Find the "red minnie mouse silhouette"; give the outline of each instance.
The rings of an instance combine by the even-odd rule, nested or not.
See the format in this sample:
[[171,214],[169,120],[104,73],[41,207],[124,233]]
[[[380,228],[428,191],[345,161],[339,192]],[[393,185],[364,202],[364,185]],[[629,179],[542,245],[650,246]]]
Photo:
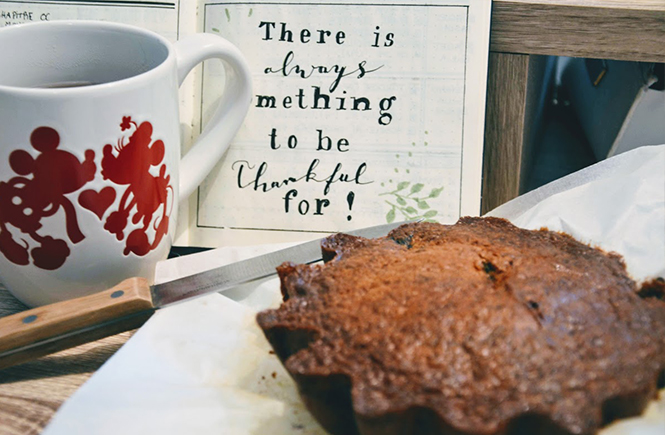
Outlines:
[[[41,153],[35,158],[25,150],[14,150],[9,157],[10,168],[19,175],[6,182],[0,182],[0,250],[10,262],[21,265],[29,264],[31,256],[35,266],[49,270],[58,269],[70,254],[70,250],[65,240],[39,234],[38,230],[42,227],[41,219],[54,215],[61,207],[64,211],[67,236],[72,243],[76,244],[85,238],[79,227],[74,206],[65,195],[76,191],[94,178],[96,169],[93,150],[85,150],[85,161],[80,162],[76,156],[66,151],[58,150],[60,138],[56,130],[50,127],[39,127],[32,132],[30,139],[31,146]],[[13,237],[7,226],[9,223],[40,245],[30,250],[25,239],[21,245]]]
[[[134,225],[142,221],[142,227],[135,229],[127,236],[124,255],[131,253],[142,256],[156,248],[168,230],[170,209],[167,205],[168,191],[174,192],[170,182],[170,175],[166,175],[166,164],[161,165],[158,176],[154,176],[149,172],[152,166],[157,166],[163,161],[165,154],[165,147],[162,140],[155,140],[151,146],[153,128],[150,122],[144,122],[138,125],[128,117],[124,117],[121,126],[122,131],[135,127],[136,129],[126,145],[122,138],[115,148],[109,144],[105,145],[101,165],[103,178],[127,187],[122,196],[118,210],[111,213],[106,220],[104,228],[116,236],[117,240],[122,240],[132,212],[131,220]],[[155,232],[152,244],[149,240],[148,231],[154,215],[161,206],[162,210],[153,225]]]

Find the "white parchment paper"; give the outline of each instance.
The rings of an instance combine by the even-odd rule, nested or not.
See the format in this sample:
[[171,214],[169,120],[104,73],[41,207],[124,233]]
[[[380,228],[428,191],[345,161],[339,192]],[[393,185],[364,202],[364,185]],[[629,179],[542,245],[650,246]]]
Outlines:
[[[254,320],[257,310],[279,306],[281,298],[277,278],[259,283],[242,286],[223,295],[214,294],[160,310],[85,384],[62,406],[44,432],[48,435],[97,434],[294,434],[325,434],[306,411],[290,378],[274,355]],[[665,145],[642,148],[620,155],[550,184],[499,207],[490,214],[508,218],[518,226],[566,231],[581,240],[624,255],[630,273],[638,280],[665,275]],[[166,261],[159,265],[157,275],[161,282],[283,247],[274,245],[239,248],[224,248]],[[662,435],[665,431],[665,391],[661,391],[659,400],[652,403],[642,416],[617,422],[602,430],[601,435]]]

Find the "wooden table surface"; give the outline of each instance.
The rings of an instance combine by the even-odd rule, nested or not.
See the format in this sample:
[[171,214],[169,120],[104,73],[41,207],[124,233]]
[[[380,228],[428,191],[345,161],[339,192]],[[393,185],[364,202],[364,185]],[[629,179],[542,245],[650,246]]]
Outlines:
[[[109,358],[124,344],[134,331],[120,334],[70,349],[42,358],[0,371],[0,435],[39,434],[63,402],[69,397]],[[27,308],[0,286],[0,317],[18,312]]]
[[[522,157],[523,124],[515,125],[514,119],[524,119],[525,89],[503,89],[505,82],[521,83],[510,76],[511,66],[526,74],[530,55],[558,55],[665,62],[665,0],[494,0],[490,46],[490,83],[494,79],[496,86],[488,86],[488,121],[485,138],[487,148],[483,190],[484,200],[483,210],[488,210],[518,194],[519,172],[514,169]],[[127,332],[0,371],[0,435],[39,434],[57,409],[110,357],[125,343],[133,332]],[[14,313],[26,308],[0,287],[0,316]],[[513,101],[514,114],[507,113],[505,100],[509,96]],[[493,109],[493,101],[503,101]]]

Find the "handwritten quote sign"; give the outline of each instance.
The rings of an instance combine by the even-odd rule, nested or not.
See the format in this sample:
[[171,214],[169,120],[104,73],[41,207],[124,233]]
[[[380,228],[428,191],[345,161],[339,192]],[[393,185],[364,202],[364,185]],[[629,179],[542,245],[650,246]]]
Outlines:
[[[447,222],[455,221],[462,212],[465,95],[471,87],[480,85],[466,82],[467,55],[468,6],[452,6],[391,4],[365,5],[345,3],[313,5],[295,2],[286,4],[226,3],[205,6],[205,30],[231,40],[246,56],[253,72],[254,96],[248,118],[222,163],[199,189],[196,225],[200,227],[327,232],[414,218]],[[212,79],[224,73],[219,66],[211,64],[204,67],[203,108],[211,107],[220,94]]]

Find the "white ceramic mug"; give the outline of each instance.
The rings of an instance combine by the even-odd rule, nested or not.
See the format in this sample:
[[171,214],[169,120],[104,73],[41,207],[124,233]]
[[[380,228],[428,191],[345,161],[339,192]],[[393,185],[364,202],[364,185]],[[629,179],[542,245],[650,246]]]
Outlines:
[[[30,307],[90,294],[111,287],[127,277],[142,276],[152,280],[156,263],[168,255],[175,229],[178,203],[190,194],[222,156],[245,117],[251,98],[251,76],[242,54],[226,40],[211,34],[196,34],[173,44],[155,33],[131,26],[104,22],[60,21],[0,28],[1,67],[0,72],[0,278],[9,291]],[[181,161],[181,138],[178,104],[178,88],[191,68],[209,57],[225,61],[226,84],[219,106],[192,148]]]

